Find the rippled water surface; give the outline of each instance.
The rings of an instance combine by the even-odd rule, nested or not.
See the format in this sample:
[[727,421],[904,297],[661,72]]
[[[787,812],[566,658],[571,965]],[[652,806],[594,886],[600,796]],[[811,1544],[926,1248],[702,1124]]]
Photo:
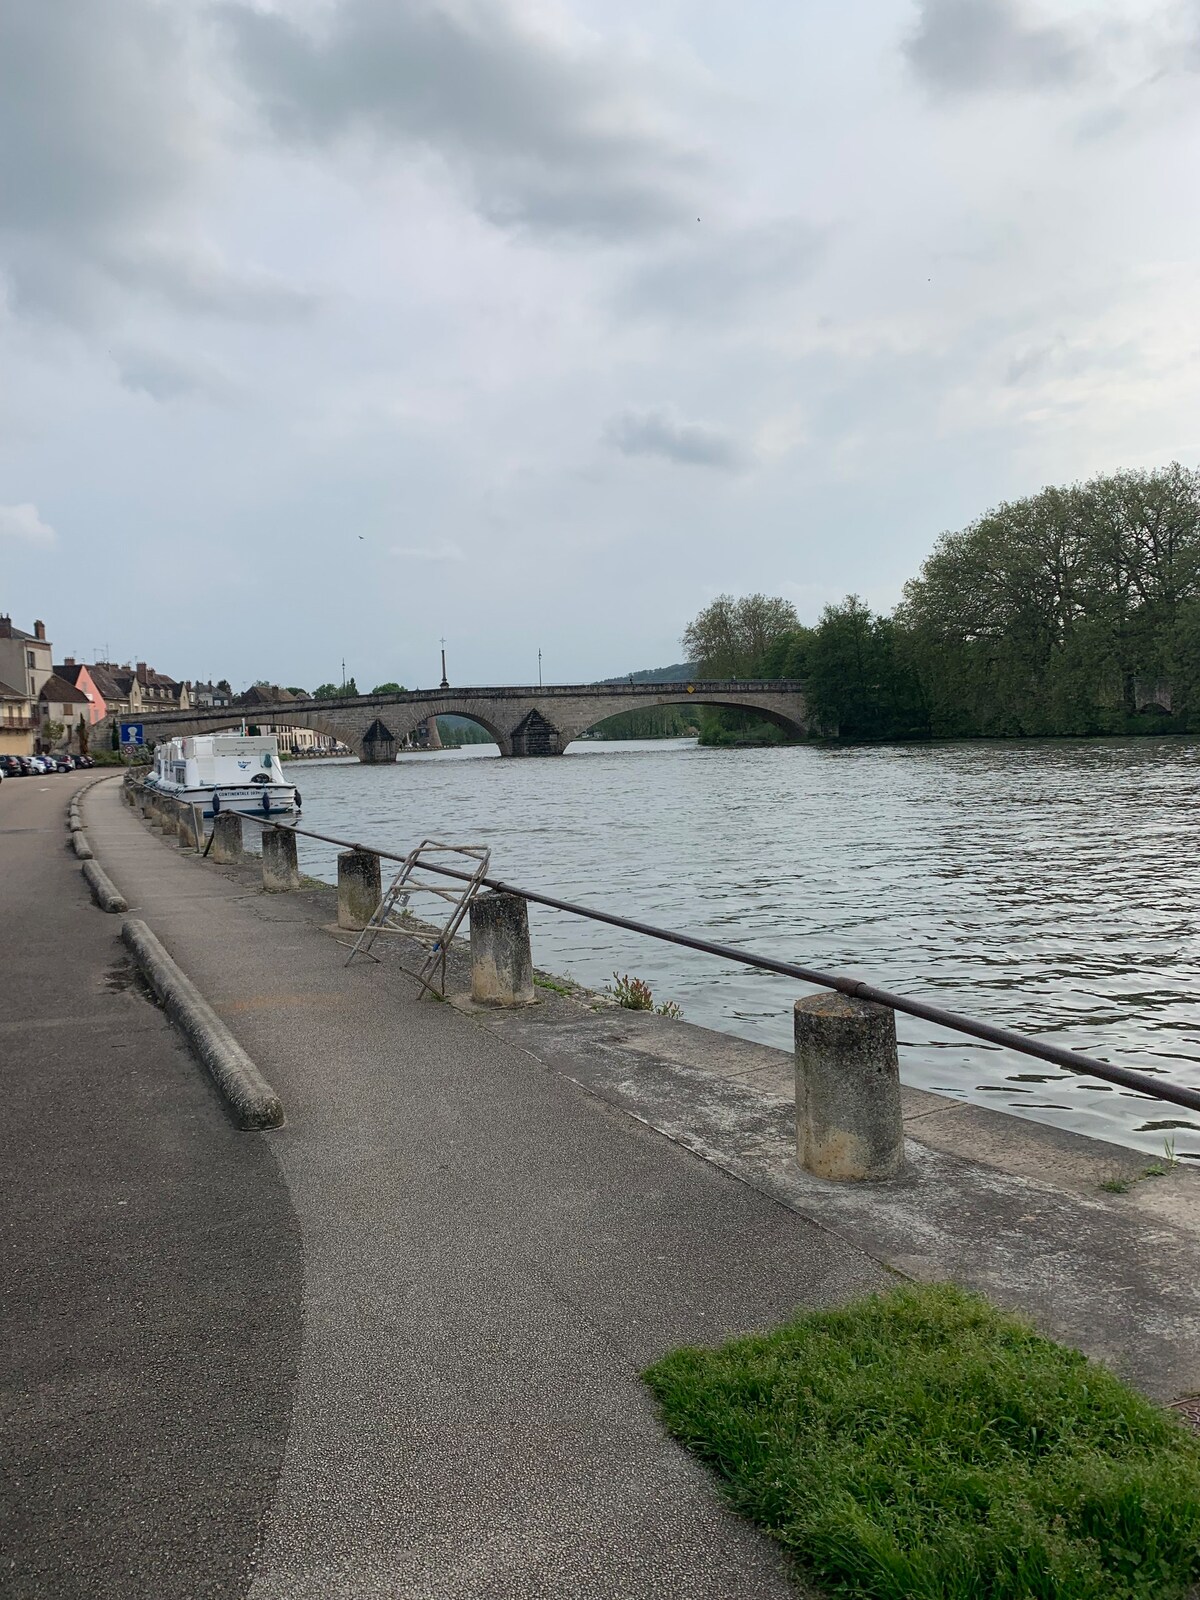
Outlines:
[[[495,876],[814,967],[843,972],[1154,1073],[1200,1084],[1199,945],[1195,908],[1200,881],[1200,742],[1146,741],[987,743],[833,750],[804,747],[734,751],[701,749],[692,742],[578,743],[558,759],[501,761],[492,746],[402,758],[390,768],[315,761],[291,768],[303,791],[303,826],[401,851],[426,836],[490,845]],[[1180,1157],[1200,1160],[1200,1117],[899,1017],[904,1081],[1161,1153],[1168,1139]],[[688,1020],[789,1048],[795,984],[618,930],[531,907],[535,962],[599,988],[618,970],[646,978],[658,999],[678,1000]],[[304,870],[333,881],[335,849],[300,841]]]

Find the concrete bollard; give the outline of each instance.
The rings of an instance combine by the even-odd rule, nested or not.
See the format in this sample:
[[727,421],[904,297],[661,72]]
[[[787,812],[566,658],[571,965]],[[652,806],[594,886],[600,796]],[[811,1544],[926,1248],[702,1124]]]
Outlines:
[[187,802],[179,802],[179,819],[178,838],[180,848],[198,850],[203,847],[204,839],[203,823],[199,819],[195,808]]
[[262,881],[264,890],[268,892],[285,892],[299,889],[300,883],[297,861],[296,835],[289,828],[273,828],[262,829]]
[[794,1010],[797,1152],[801,1166],[818,1177],[836,1180],[878,1180],[894,1177],[904,1168],[903,1133],[894,1012],[890,1008],[834,993],[811,995],[796,1002]]
[[160,800],[160,813],[163,836],[175,837],[178,832],[178,804],[173,797],[163,796]]
[[470,905],[471,999],[478,1004],[496,1006],[518,1006],[532,1003],[535,998],[528,918],[528,904],[523,897],[512,893],[490,892],[474,898]]
[[242,861],[244,852],[241,816],[234,812],[222,811],[213,818],[213,837],[208,857],[217,864],[232,864]]
[[350,850],[338,854],[338,926],[344,929],[361,930],[366,926],[382,898],[380,858],[372,852],[361,850]]

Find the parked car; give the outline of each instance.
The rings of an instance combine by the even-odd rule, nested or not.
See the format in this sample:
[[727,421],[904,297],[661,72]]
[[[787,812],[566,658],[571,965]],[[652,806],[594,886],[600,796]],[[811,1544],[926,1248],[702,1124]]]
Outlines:
[[6,776],[13,777],[25,776],[25,769],[18,755],[5,755],[0,758],[0,767]]

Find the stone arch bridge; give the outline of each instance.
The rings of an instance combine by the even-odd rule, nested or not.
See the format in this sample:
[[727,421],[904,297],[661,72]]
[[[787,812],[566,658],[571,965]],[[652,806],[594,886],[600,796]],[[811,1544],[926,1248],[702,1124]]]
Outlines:
[[[623,712],[672,705],[739,707],[753,712],[799,738],[808,732],[808,713],[802,687],[797,681],[748,681],[726,680],[511,688],[449,688],[327,699],[301,698],[274,705],[260,703],[246,710],[247,723],[310,728],[343,742],[365,763],[391,762],[408,736],[430,717],[453,715],[468,718],[486,730],[506,757],[560,755],[570,742],[598,723]],[[231,728],[242,720],[240,710],[192,708],[185,711],[142,716],[147,742]]]

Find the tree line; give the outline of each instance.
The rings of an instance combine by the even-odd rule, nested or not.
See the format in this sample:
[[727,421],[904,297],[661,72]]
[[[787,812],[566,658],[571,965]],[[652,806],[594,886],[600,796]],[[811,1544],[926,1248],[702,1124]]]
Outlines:
[[[1057,736],[1200,731],[1200,473],[1175,463],[1161,470],[1120,472],[999,505],[960,531],[944,533],[890,615],[873,612],[857,595],[825,608],[815,626],[803,627],[788,600],[761,595],[719,597],[688,626],[682,642],[704,676],[802,679],[816,726],[846,739]],[[708,713],[702,737],[714,742],[739,729],[734,713]]]

